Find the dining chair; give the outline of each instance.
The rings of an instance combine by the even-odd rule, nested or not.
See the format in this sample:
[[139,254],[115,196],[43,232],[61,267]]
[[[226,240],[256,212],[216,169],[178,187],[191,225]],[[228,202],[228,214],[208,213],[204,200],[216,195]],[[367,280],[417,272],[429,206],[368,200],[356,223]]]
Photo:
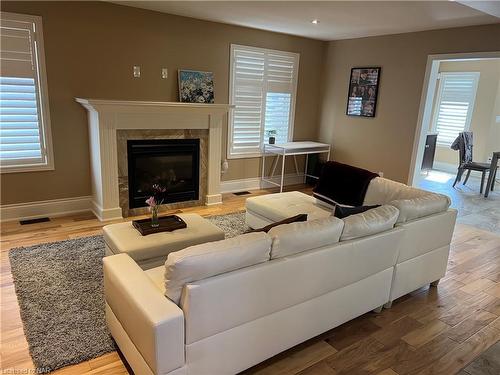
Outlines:
[[482,194],[483,190],[486,173],[490,170],[490,164],[486,163],[476,162],[473,161],[473,132],[461,132],[450,147],[453,149],[459,151],[459,164],[456,178],[453,184],[453,188],[460,181],[464,172],[467,171],[467,174],[463,183],[464,186],[469,178],[471,171],[479,171],[482,175],[481,177],[480,194]]

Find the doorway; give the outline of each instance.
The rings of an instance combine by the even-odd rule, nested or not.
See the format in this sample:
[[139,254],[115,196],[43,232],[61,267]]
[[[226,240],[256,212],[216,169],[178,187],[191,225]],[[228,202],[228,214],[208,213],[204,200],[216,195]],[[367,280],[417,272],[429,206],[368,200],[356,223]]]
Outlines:
[[[500,173],[493,180],[493,191],[489,190],[486,199],[485,194],[487,187],[485,181],[481,192],[481,173],[473,170],[466,181],[467,171],[454,186],[459,163],[459,151],[451,148],[460,131],[468,131],[473,133],[473,161],[489,167],[494,152],[500,152],[500,52],[491,53],[436,55],[429,56],[421,102],[409,181],[411,185],[450,196],[453,206],[459,210],[458,222],[471,225],[500,234]],[[485,172],[486,182],[489,173]]]

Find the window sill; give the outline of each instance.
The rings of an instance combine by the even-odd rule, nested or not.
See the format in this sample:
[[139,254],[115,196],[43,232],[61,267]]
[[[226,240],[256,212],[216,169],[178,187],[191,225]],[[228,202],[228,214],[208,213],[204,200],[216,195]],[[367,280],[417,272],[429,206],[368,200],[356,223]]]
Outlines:
[[262,157],[263,153],[253,153],[251,154],[228,154],[227,157],[228,160],[237,159],[245,159],[258,158]]
[[35,165],[15,166],[0,166],[0,174],[14,173],[35,172],[48,171],[55,170],[55,169],[54,165],[40,164],[39,165]]

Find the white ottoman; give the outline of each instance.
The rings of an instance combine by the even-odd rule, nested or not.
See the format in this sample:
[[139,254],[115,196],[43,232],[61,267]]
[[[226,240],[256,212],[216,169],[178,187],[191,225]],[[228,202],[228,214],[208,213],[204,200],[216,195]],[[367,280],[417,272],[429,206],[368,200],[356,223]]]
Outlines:
[[169,253],[183,249],[190,246],[207,242],[216,241],[224,239],[225,235],[223,231],[209,221],[196,214],[178,214],[186,223],[188,227],[170,232],[163,232],[142,236],[133,226],[131,222],[120,223],[108,225],[103,228],[105,244],[106,244],[106,255],[112,255],[126,253],[144,270],[159,266],[164,264]]
[[270,194],[248,198],[246,201],[246,224],[254,229],[263,227],[269,224],[300,214],[308,214],[308,220],[312,220],[329,217],[332,213],[332,209],[327,207],[315,198],[309,195],[296,191],[282,193]]

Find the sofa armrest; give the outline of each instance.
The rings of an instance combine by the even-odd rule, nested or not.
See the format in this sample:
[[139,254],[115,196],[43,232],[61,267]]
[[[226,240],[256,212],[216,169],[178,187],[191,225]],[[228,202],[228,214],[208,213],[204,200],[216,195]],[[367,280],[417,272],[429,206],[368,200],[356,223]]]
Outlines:
[[183,366],[185,362],[184,353],[184,318],[183,311],[175,304],[165,297],[159,289],[139,266],[127,254],[120,254],[103,258],[104,270],[104,285],[106,302],[132,342],[150,368],[153,373],[158,374],[166,373]]

